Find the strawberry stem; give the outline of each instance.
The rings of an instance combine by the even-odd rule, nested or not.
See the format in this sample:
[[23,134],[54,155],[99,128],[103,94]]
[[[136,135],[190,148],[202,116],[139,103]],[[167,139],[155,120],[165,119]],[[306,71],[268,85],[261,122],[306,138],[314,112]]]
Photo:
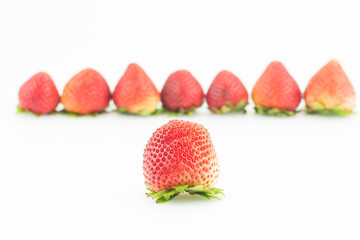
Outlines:
[[187,192],[191,195],[199,195],[205,198],[210,199],[215,199],[222,200],[217,196],[215,195],[220,194],[224,195],[223,190],[223,189],[216,188],[206,189],[201,185],[199,185],[192,187],[187,186],[189,185],[185,185],[174,187],[174,189],[170,189],[164,190],[157,192],[153,191],[147,184],[145,181],[145,183],[146,187],[149,192],[145,194],[149,197],[151,197],[156,199],[156,203],[162,203],[167,202],[171,200],[180,194],[183,193]]

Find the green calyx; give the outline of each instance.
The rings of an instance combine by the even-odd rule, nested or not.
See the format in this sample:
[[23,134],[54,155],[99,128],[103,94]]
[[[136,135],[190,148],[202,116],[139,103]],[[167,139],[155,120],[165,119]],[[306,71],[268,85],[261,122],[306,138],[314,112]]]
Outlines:
[[191,195],[199,195],[207,199],[215,199],[222,200],[215,194],[220,194],[224,195],[223,190],[223,189],[216,188],[206,189],[202,185],[198,185],[193,187],[188,187],[188,185],[178,186],[173,189],[164,190],[159,192],[156,192],[151,189],[150,188],[145,182],[146,187],[149,192],[145,194],[149,197],[151,197],[156,199],[156,203],[162,203],[167,202],[171,200],[180,194],[183,193],[187,192]]
[[68,110],[63,109],[63,110],[55,112],[56,113],[70,117],[82,117],[84,116],[95,117],[102,113],[105,113],[105,111],[99,112],[95,112],[87,114],[82,114],[66,111]]
[[162,114],[164,110],[163,108],[157,109],[154,110],[156,111],[143,110],[137,113],[131,113],[125,108],[118,108],[114,111],[117,112],[124,114],[131,115],[148,116],[160,115]]
[[353,113],[351,112],[353,111],[345,111],[343,107],[341,106],[336,107],[331,109],[328,109],[323,105],[318,102],[314,102],[312,107],[310,108],[308,105],[306,108],[306,113],[311,114],[332,115],[330,116],[347,116]]
[[255,108],[256,113],[263,115],[275,116],[284,117],[290,116],[294,116],[298,111],[294,111],[282,110],[275,108],[266,108],[259,105],[256,105]]
[[187,109],[181,109],[177,111],[173,111],[168,109],[164,107],[162,108],[165,110],[163,111],[168,113],[168,116],[177,116],[186,115],[190,116],[193,115],[194,111],[199,107],[195,107]]
[[39,117],[44,114],[35,113],[31,111],[23,109],[20,105],[17,105],[17,112],[15,113],[20,114],[32,114],[38,117]]
[[102,113],[106,113],[108,111],[96,112],[95,112],[87,114],[82,114],[71,112],[68,111],[64,109],[62,110],[56,110],[52,112],[45,114],[40,114],[36,113],[26,110],[25,110],[18,105],[17,106],[17,112],[18,114],[25,113],[29,113],[33,114],[38,117],[44,115],[53,115],[58,114],[65,115],[69,117],[81,117],[86,116],[95,117]]
[[242,100],[235,106],[234,106],[229,103],[224,103],[226,104],[219,109],[216,108],[210,109],[212,112],[219,114],[224,114],[232,112],[237,112],[246,113],[245,107],[247,106],[248,102],[244,100]]

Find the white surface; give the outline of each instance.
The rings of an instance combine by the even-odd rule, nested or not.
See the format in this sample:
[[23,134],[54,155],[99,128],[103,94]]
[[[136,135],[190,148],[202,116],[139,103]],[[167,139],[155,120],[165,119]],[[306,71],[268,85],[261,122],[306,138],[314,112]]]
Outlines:
[[184,68],[190,70],[206,91],[217,72],[226,68],[239,76],[249,91],[268,63],[273,60],[282,61],[304,91],[311,76],[331,58],[338,58],[359,94],[360,64],[360,39],[358,25],[360,18],[356,1],[252,1],[246,4],[235,1],[180,1],[130,1],[121,3],[117,1],[0,1],[0,99],[1,109],[0,142],[0,239],[88,239],[161,239],[178,239],[198,237],[212,239],[223,237],[234,239],[360,239],[360,200],[359,113],[343,119],[300,114],[291,118],[274,118],[255,115],[249,105],[247,115],[216,116],[208,112],[205,104],[195,116],[181,118],[204,124],[210,131],[221,166],[221,176],[217,186],[225,189],[226,197],[221,201],[209,201],[194,197],[179,197],[168,203],[160,205],[145,197],[144,179],[142,175],[142,154],[146,143],[155,129],[174,117],[162,116],[145,118],[112,114],[96,117],[70,118],[63,116],[47,116],[38,118],[30,115],[16,115],[17,92],[21,84],[37,71],[47,71],[53,78],[60,92],[69,78],[84,67],[92,67],[104,75],[112,90],[129,62],[137,62],[142,66],[160,90],[170,72]]

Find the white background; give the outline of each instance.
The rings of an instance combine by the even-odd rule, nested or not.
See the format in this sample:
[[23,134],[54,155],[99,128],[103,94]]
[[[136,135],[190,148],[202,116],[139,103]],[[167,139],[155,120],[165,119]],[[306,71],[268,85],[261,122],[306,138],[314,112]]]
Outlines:
[[113,88],[131,61],[141,65],[160,90],[168,75],[179,69],[189,69],[206,90],[219,70],[228,69],[240,77],[250,93],[255,82],[270,61],[281,60],[304,92],[310,77],[332,58],[339,60],[358,93],[360,92],[360,18],[358,1],[183,1],[0,1],[0,102],[1,106],[0,145],[0,239],[77,239],[174,239],[195,238],[218,239],[224,237],[234,239],[360,239],[360,159],[359,154],[360,118],[358,113],[344,118],[311,116],[301,113],[291,118],[277,118],[254,115],[252,102],[246,115],[234,114],[219,116],[211,114],[204,105],[194,116],[180,118],[201,123],[210,131],[221,166],[221,175],[217,186],[225,189],[226,197],[220,201],[183,196],[165,204],[158,204],[146,197],[142,167],[142,155],[145,144],[157,127],[174,118],[166,116],[142,117],[114,114],[101,115],[97,117],[70,118],[65,116],[47,116],[15,115],[18,90],[22,83],[39,71],[46,71],[52,76],[60,92],[70,77],[85,67],[91,67],[99,71]]

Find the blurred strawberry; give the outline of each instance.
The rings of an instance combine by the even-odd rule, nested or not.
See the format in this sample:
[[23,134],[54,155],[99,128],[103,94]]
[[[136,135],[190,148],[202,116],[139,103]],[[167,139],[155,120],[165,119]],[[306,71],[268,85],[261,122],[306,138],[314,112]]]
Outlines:
[[215,78],[212,83],[206,95],[206,99],[210,110],[216,113],[226,113],[232,111],[245,111],[244,108],[248,103],[248,94],[244,86],[238,77],[228,71],[221,71]]
[[33,76],[21,86],[18,96],[19,98],[19,104],[22,110],[32,111],[31,112],[39,114],[44,114],[49,113],[54,111],[58,104],[60,99],[58,91],[52,79],[46,72],[40,72]]
[[156,88],[154,84],[148,76],[140,66],[133,63],[129,65],[124,74],[119,81],[114,91],[113,96],[114,103],[118,107],[120,111],[127,112],[134,114],[145,115],[151,115],[155,111],[160,100],[160,95]]
[[103,77],[96,71],[92,69],[88,68],[78,73],[69,80],[64,89],[62,94],[61,101],[66,111],[75,113],[80,114],[88,114],[92,113],[101,112],[105,110],[109,103],[110,99],[110,91],[108,85]]
[[285,68],[282,63],[278,62],[271,62],[268,66],[255,85],[252,92],[252,97],[255,104],[257,113],[262,114],[272,115],[279,116],[289,116],[294,115],[297,108],[301,100],[301,93],[299,88],[296,82],[290,75]]
[[328,63],[313,76],[308,85],[305,92],[304,96],[307,107],[309,112],[314,113],[337,115],[345,115],[351,113],[355,105],[355,92],[353,87],[338,61],[332,60]]
[[190,72],[185,70],[177,71],[170,75],[165,83],[161,92],[161,100],[165,108],[169,110],[174,112],[191,114],[194,110],[202,105],[204,97],[204,93],[202,88],[198,81],[194,78]]

